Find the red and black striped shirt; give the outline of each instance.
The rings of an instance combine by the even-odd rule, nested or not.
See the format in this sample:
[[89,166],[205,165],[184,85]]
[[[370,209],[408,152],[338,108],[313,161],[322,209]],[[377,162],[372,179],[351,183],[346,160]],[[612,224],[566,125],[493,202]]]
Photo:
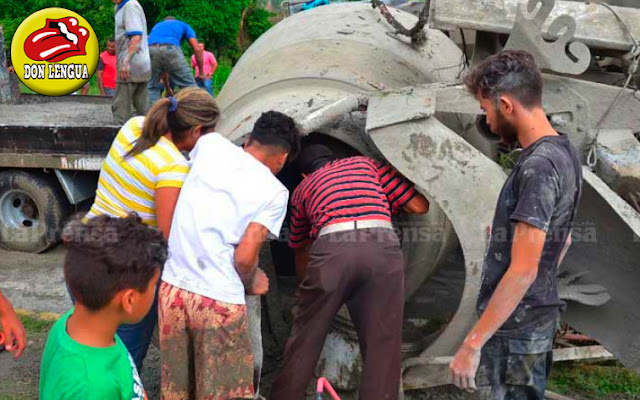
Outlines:
[[380,162],[368,157],[358,156],[333,161],[306,177],[296,189],[291,200],[290,238],[289,243],[291,247],[299,247],[316,238],[323,227],[330,224],[352,221],[373,220],[382,220],[391,221],[391,215],[395,214],[416,194],[413,186],[388,164]]

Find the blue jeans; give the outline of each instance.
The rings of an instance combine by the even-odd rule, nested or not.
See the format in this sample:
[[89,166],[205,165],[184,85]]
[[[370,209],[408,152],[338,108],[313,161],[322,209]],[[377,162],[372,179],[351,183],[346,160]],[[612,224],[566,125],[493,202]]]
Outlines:
[[201,79],[196,78],[196,82],[198,86],[199,87],[204,89],[212,96],[214,96],[213,85],[212,79],[201,80]]
[[105,95],[110,97],[114,97],[116,92],[116,91],[115,87],[114,89],[109,88],[105,88]]
[[[141,373],[144,359],[146,356],[158,318],[158,292],[160,281],[159,279],[156,289],[154,300],[151,308],[146,316],[139,322],[135,324],[122,324],[117,330],[118,335],[134,360],[138,372]],[[75,304],[75,299],[68,286],[66,287],[73,304]]]

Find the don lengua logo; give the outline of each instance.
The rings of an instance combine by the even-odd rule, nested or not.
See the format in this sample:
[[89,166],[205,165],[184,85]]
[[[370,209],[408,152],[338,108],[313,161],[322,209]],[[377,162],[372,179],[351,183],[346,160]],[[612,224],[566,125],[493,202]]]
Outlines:
[[54,96],[70,94],[86,84],[96,69],[98,56],[98,41],[90,24],[74,11],[58,8],[48,8],[36,12],[23,21],[14,35],[11,48],[13,65],[18,76],[26,86],[39,93]]
[[24,46],[25,54],[31,59],[35,61],[41,61],[58,62],[77,55],[86,55],[85,47],[89,36],[89,32],[87,28],[79,26],[78,19],[71,17],[59,19],[47,19],[44,27],[32,33],[27,39]]

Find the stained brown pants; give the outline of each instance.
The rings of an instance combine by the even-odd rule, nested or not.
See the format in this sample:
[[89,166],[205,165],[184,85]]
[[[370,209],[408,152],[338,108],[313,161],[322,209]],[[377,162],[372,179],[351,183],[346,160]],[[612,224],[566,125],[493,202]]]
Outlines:
[[311,251],[311,261],[307,268],[305,279],[298,288],[299,301],[295,314],[291,335],[286,345],[283,368],[273,385],[270,400],[303,400],[305,390],[314,373],[330,324],[338,310],[346,303],[357,332],[364,365],[359,392],[360,400],[394,400],[398,398],[401,365],[401,338],[404,298],[404,260],[397,237],[391,229],[374,228],[335,233],[320,237],[313,245]]

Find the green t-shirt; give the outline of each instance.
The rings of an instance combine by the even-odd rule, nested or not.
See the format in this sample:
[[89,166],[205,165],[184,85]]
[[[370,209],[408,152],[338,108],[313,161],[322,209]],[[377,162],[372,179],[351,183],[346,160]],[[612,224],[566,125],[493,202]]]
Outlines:
[[101,400],[105,399],[114,400],[147,400],[146,396],[133,360],[119,337],[115,336],[115,345],[107,348],[100,348],[85,346],[73,340],[66,331],[67,320],[72,313],[73,308],[57,321],[50,331],[43,356],[41,367],[40,384],[40,400],[47,400]]

